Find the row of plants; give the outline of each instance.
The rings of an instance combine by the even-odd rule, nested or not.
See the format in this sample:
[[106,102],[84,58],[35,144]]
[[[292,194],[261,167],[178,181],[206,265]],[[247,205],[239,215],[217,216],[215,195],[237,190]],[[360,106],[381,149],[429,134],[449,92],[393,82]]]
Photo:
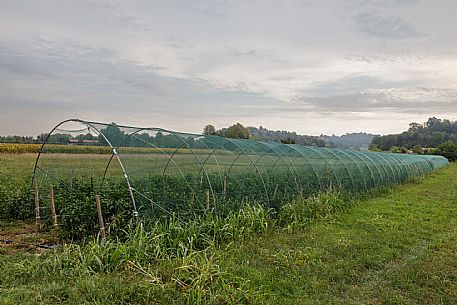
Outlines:
[[[317,180],[311,173],[301,176],[299,181],[287,172],[270,171],[261,176],[254,172],[238,173],[225,177],[225,188],[224,178],[217,174],[211,174],[207,176],[196,176],[188,174],[183,177],[172,175],[152,175],[130,179],[139,217],[142,221],[152,221],[165,219],[172,215],[187,221],[213,212],[222,217],[239,210],[248,202],[254,202],[266,209],[272,209],[277,213],[281,212],[286,204],[300,198],[308,198],[323,190],[332,189],[357,194],[365,191],[363,181],[359,181],[359,189],[353,190],[352,180],[335,181],[330,173]],[[52,184],[54,189],[54,198],[60,231],[63,237],[69,239],[83,239],[98,232],[98,222],[95,204],[95,195],[100,194],[104,218],[110,230],[115,234],[124,228],[134,217],[134,209],[129,191],[123,178],[115,177],[107,177],[101,187],[101,181],[90,177],[81,177],[71,178],[71,182],[57,181],[45,175],[40,180],[40,213],[45,225],[51,226],[52,220],[49,204],[49,185]],[[29,179],[22,180],[5,180],[0,182],[0,217],[8,219],[24,219],[33,218],[35,214],[32,183]]]
[[14,274],[4,275],[38,281],[52,274],[54,279],[102,274],[128,274],[144,280],[150,288],[161,293],[161,299],[169,299],[169,303],[206,304],[257,304],[259,292],[248,287],[243,279],[221,269],[221,250],[234,241],[247,241],[260,235],[273,233],[278,230],[295,230],[347,208],[353,202],[352,198],[334,190],[328,190],[308,198],[299,198],[284,205],[280,212],[271,208],[267,208],[255,203],[244,203],[239,210],[232,210],[226,215],[219,215],[213,211],[189,219],[185,219],[174,214],[169,217],[144,221],[137,225],[130,221],[118,235],[110,234],[102,244],[97,238],[90,238],[81,243],[64,243],[61,248],[38,257],[31,257],[25,264],[17,264],[14,269]]

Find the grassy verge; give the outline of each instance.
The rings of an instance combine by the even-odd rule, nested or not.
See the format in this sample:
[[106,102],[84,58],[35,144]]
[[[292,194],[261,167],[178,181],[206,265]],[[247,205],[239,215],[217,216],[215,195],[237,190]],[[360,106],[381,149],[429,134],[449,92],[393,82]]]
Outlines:
[[202,220],[203,228],[175,224],[172,236],[164,236],[168,228],[156,228],[155,234],[132,229],[131,238],[122,242],[111,239],[101,248],[94,242],[83,245],[68,245],[55,253],[35,254],[8,251],[0,256],[0,303],[5,304],[155,304],[189,303],[240,304],[451,304],[457,303],[457,190],[457,165],[452,165],[421,180],[413,181],[376,197],[348,201],[329,193],[308,200],[294,202],[287,206],[279,217],[271,218],[264,211],[247,208],[224,220],[210,219]]
[[248,279],[252,287],[259,287],[264,301],[271,304],[317,304],[457,304],[457,166],[453,164],[446,169],[436,172],[421,181],[416,181],[397,188],[384,196],[363,201],[347,212],[328,220],[291,233],[279,232],[233,248],[224,260],[224,267],[235,275]]

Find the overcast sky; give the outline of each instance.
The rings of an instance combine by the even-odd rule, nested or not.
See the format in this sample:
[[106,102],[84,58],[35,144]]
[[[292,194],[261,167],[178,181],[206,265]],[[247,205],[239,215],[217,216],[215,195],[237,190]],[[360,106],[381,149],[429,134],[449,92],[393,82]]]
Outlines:
[[237,1],[224,0],[140,1],[43,1],[1,0],[0,8],[0,134],[35,134],[48,130],[59,121],[74,117],[98,121],[193,132],[200,132],[205,124],[212,123],[218,128],[238,122],[247,125],[289,130],[304,134],[339,134],[362,131],[384,134],[403,131],[411,121],[424,122],[430,115],[457,120],[457,0],[261,0]]

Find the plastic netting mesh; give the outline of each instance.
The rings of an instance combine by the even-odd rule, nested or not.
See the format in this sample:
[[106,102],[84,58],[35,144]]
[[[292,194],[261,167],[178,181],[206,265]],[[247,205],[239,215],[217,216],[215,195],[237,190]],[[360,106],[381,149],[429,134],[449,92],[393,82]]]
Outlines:
[[[40,188],[47,188],[50,183],[56,186],[56,202],[61,202],[61,216],[85,212],[72,205],[64,205],[70,200],[83,200],[98,192],[105,200],[105,210],[119,206],[128,207],[132,215],[147,216],[179,212],[232,209],[247,201],[254,201],[268,207],[279,207],[283,202],[301,196],[307,196],[329,187],[358,192],[380,186],[386,186],[402,183],[410,177],[423,175],[449,163],[445,157],[371,152],[315,147],[240,139],[233,139],[210,135],[203,135],[174,132],[156,128],[140,128],[92,122],[74,119],[62,122],[52,130],[37,159],[34,175],[40,183]],[[66,143],[65,147],[54,143]]]

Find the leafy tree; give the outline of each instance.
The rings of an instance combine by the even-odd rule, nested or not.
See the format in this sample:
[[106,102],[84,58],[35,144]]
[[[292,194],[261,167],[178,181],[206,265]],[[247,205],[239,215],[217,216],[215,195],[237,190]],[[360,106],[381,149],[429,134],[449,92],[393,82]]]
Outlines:
[[222,135],[225,137],[230,138],[234,138],[249,139],[250,137],[249,130],[239,123],[238,123],[234,125],[233,125],[222,131]]
[[390,148],[390,151],[393,153],[406,153],[409,151],[404,147],[402,147],[394,146]]
[[412,149],[418,145],[425,149],[427,153],[431,152],[430,148],[436,147],[447,140],[451,140],[457,143],[457,121],[452,121],[445,119],[439,119],[435,117],[431,117],[425,122],[424,126],[418,123],[410,123],[408,131],[401,133],[375,137],[372,141],[371,148],[376,146],[382,150],[390,150],[393,146],[404,147],[408,149]]
[[[114,148],[115,147],[121,144],[127,136],[115,123],[112,123],[108,126],[100,130],[100,133],[104,135],[111,144]],[[98,140],[99,138],[99,143],[106,145],[108,144],[105,139],[102,135],[99,135]]]
[[209,124],[204,127],[203,134],[208,135],[216,135],[217,133],[215,127],[213,125]]
[[412,150],[414,152],[412,153],[419,154],[424,154],[423,148],[419,145],[415,145]]
[[444,142],[437,147],[436,153],[445,157],[450,161],[455,161],[457,158],[457,144],[451,140],[448,140]]
[[85,140],[97,140],[97,137],[90,133],[86,133],[88,134],[80,134],[74,137],[74,139],[80,141],[78,142],[83,142]]
[[69,134],[55,133],[57,134],[51,134],[48,139],[48,143],[53,144],[68,144],[70,139],[73,137]]
[[414,122],[413,122],[409,124],[409,128],[408,131],[411,132],[415,132],[419,131],[424,128],[423,127],[422,124]]

